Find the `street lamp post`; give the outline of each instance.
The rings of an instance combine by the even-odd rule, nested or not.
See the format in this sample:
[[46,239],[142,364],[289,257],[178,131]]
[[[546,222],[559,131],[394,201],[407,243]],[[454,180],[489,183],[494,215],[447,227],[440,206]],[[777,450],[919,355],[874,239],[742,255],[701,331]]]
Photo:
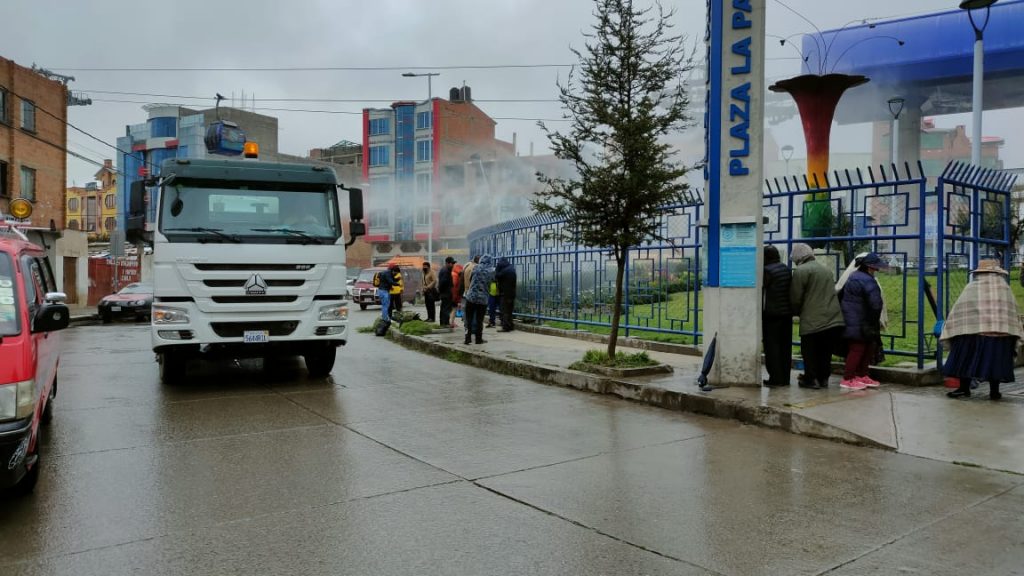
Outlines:
[[[887,102],[889,110],[893,117],[890,142],[891,146],[891,161],[894,172],[893,177],[894,181],[899,179],[898,170],[899,146],[899,117],[904,107],[905,99],[900,97],[892,97]],[[894,214],[897,189],[894,185],[893,195],[889,199],[889,219],[890,223],[895,223],[895,216]]]
[[[962,0],[959,5],[960,9],[966,10],[972,27],[975,33],[972,96],[972,140],[971,163],[976,166],[981,166],[982,125],[984,60],[983,53],[983,35],[989,21],[991,7],[998,0]],[[985,9],[984,19],[980,25],[974,20],[974,10]]]
[[[434,213],[433,207],[434,203],[434,189],[431,185],[430,198],[430,204],[428,212],[428,236],[427,259],[433,267],[433,243],[434,221],[433,215]],[[432,100],[432,78],[441,74],[434,72],[420,73],[406,72],[401,75],[404,77],[426,77],[428,85],[428,101]],[[433,121],[430,126],[433,130]]]
[[428,100],[432,99],[432,84],[431,86],[432,77],[438,76],[441,74],[436,72],[420,73],[406,72],[401,75],[404,77],[426,77],[428,82]]
[[794,153],[794,149],[793,146],[786,144],[781,149],[781,153],[785,162],[786,172],[787,180],[790,175],[790,170],[789,163]]

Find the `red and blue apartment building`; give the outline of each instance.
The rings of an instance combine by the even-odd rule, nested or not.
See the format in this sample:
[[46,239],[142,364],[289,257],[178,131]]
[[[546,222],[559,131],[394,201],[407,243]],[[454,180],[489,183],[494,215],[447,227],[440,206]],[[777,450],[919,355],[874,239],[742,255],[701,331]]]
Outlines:
[[468,87],[451,89],[449,99],[435,98],[420,102],[398,101],[387,108],[363,109],[363,179],[366,184],[366,218],[368,233],[365,240],[373,246],[372,261],[377,265],[399,255],[427,257],[431,243],[435,265],[449,254],[463,261],[467,255],[467,233],[491,222],[486,196],[492,193],[489,171],[496,161],[514,157],[514,144],[495,139],[496,122],[474,104]]

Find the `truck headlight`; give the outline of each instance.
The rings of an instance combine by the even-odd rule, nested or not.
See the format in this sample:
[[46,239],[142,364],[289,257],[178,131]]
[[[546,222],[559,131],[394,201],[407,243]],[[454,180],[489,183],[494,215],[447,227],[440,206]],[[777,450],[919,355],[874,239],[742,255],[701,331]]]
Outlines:
[[319,321],[347,321],[348,315],[348,309],[346,304],[335,304],[334,305],[324,306],[319,309]]
[[36,407],[37,400],[33,380],[26,381],[0,386],[0,420],[5,420],[26,418],[32,415]]
[[189,317],[187,312],[183,309],[159,306],[154,306],[152,310],[152,318],[153,324],[185,324],[189,322]]

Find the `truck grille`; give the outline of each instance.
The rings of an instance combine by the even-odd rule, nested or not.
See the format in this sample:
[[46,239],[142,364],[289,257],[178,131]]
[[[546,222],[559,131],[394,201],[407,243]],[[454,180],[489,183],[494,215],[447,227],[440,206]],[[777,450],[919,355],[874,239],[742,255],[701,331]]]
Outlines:
[[[212,280],[204,280],[203,282],[207,287],[220,288],[242,288],[245,284],[247,279],[225,279],[223,280],[216,279]],[[305,280],[301,279],[267,279],[265,281],[268,287],[300,287],[305,284]]]
[[241,337],[246,330],[268,330],[270,336],[287,336],[293,333],[296,329],[298,325],[298,321],[262,321],[258,322],[215,322],[211,323],[211,327],[218,336],[226,338]]
[[195,268],[202,271],[308,271],[314,268],[314,264],[252,264],[227,263],[223,264],[194,264]]
[[221,304],[243,304],[276,303],[289,303],[294,302],[299,298],[293,295],[291,296],[214,296],[211,298],[213,302]]

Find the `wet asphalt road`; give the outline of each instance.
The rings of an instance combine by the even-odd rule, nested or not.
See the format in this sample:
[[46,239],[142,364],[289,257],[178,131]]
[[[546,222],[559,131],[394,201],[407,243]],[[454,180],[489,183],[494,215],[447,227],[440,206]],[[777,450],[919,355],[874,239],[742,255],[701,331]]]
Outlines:
[[[77,328],[67,331],[55,420],[44,431],[44,472],[34,497],[0,501],[0,575],[21,575],[494,574],[1024,574],[1024,477],[830,443],[541,385],[419,355],[367,334],[354,334],[329,380],[306,380],[299,360],[269,369],[258,363],[207,367],[187,385],[166,388],[159,383],[146,327],[122,324]],[[374,311],[355,314],[356,324],[370,323]]]

